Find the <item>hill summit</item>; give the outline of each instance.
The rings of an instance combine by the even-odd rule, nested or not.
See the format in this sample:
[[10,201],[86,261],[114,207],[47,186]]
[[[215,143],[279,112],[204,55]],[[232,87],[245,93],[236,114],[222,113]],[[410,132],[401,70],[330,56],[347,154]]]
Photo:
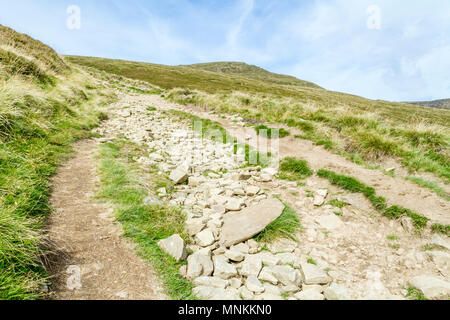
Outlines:
[[284,75],[270,72],[262,68],[241,62],[214,62],[210,63],[204,63],[188,65],[183,66],[187,67],[207,71],[226,74],[235,75],[247,78],[263,81],[286,85],[294,85],[298,86],[319,88],[321,88],[312,82],[304,81],[292,76]]

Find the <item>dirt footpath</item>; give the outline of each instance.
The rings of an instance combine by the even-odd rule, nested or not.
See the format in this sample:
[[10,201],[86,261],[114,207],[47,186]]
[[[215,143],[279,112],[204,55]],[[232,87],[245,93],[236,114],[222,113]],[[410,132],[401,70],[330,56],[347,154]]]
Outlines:
[[48,233],[50,240],[58,250],[58,263],[54,264],[50,271],[53,285],[51,289],[50,299],[61,300],[112,300],[116,299],[139,300],[160,300],[167,299],[162,285],[150,266],[135,254],[132,243],[121,237],[122,231],[120,225],[114,221],[113,210],[106,205],[95,200],[96,186],[98,182],[95,157],[99,145],[93,140],[85,140],[75,144],[76,155],[59,169],[59,173],[53,178],[51,204],[55,211],[48,220]]

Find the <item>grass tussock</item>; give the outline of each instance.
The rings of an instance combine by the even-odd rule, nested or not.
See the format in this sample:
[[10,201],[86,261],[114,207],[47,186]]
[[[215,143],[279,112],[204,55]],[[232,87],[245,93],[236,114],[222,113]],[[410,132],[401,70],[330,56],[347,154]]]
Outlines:
[[283,128],[277,129],[270,128],[265,125],[259,125],[255,127],[255,129],[258,134],[259,135],[269,139],[276,138],[283,138],[291,135],[290,132]]
[[409,209],[399,206],[394,205],[389,207],[385,198],[377,195],[375,189],[366,185],[354,178],[337,174],[331,171],[322,169],[317,172],[319,177],[327,179],[334,185],[338,186],[353,193],[361,193],[365,195],[377,210],[385,216],[391,219],[396,219],[406,215],[411,218],[415,227],[420,230],[426,227],[428,220],[427,218],[411,211]]
[[2,229],[0,243],[0,299],[32,299],[36,297],[38,288],[45,280],[46,276],[40,261],[40,229],[46,216],[51,212],[48,202],[50,192],[48,180],[71,152],[71,145],[75,140],[91,136],[89,131],[99,123],[102,117],[101,107],[114,97],[99,96],[95,93],[85,93],[80,89],[83,83],[89,80],[82,74],[74,73],[69,80],[56,82],[54,86],[47,88],[38,87],[31,82],[16,78],[3,82],[0,91],[0,228]]
[[432,226],[432,230],[435,232],[447,235],[448,236],[450,236],[450,225],[433,224]]
[[0,25],[0,300],[5,299],[27,300],[41,297],[40,287],[48,281],[42,260],[45,255],[44,240],[41,230],[47,215],[52,212],[48,202],[50,194],[49,179],[72,151],[71,146],[76,140],[91,136],[90,130],[99,124],[103,116],[102,107],[114,100],[114,95],[103,88],[97,88],[93,78],[84,72],[68,65],[50,48],[40,42]]
[[286,158],[281,161],[279,171],[279,178],[284,180],[295,181],[302,180],[311,176],[312,176],[313,172],[309,167],[308,163],[304,160],[300,160],[292,158]]
[[[184,225],[185,217],[178,208],[161,205],[145,205],[144,200],[150,193],[141,181],[141,175],[129,160],[134,157],[125,141],[120,143],[102,145],[100,153],[101,165],[101,190],[99,197],[111,202],[116,207],[117,220],[122,223],[125,236],[130,238],[138,245],[137,250],[139,255],[152,264],[165,285],[170,296],[175,300],[194,299],[192,295],[192,285],[180,276],[179,269],[184,262],[177,262],[158,247],[157,242],[175,234],[180,234],[183,238],[188,239],[184,232]],[[160,188],[162,178],[157,176],[157,170],[150,176],[159,180],[155,182],[155,188]]]
[[269,243],[274,241],[280,238],[287,238],[292,240],[297,241],[297,237],[296,236],[297,232],[301,231],[302,226],[299,218],[297,212],[288,206],[286,206],[283,212],[280,217],[266,227],[266,229],[256,236],[255,235],[255,240],[259,242],[265,243]]

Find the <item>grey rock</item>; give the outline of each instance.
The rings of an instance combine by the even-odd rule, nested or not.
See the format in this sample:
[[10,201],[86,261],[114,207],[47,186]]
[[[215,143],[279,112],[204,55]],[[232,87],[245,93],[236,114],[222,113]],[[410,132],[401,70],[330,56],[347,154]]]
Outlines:
[[189,168],[188,166],[183,164],[172,171],[169,177],[170,181],[171,180],[176,184],[180,184],[187,181],[189,176]]
[[214,235],[212,231],[209,228],[198,233],[195,237],[196,243],[203,247],[206,247],[212,245],[215,241]]
[[242,285],[242,281],[238,278],[231,278],[229,281],[230,286],[236,289],[239,289]]
[[229,282],[226,280],[214,277],[210,277],[204,276],[202,277],[197,278],[193,281],[193,285],[197,287],[202,286],[220,288],[224,289],[228,286]]
[[301,269],[304,281],[305,284],[310,285],[318,285],[327,284],[331,281],[329,277],[325,272],[314,265],[309,263],[301,263]]
[[166,239],[161,240],[158,242],[158,246],[165,252],[173,257],[176,261],[181,261],[187,258],[187,252],[184,240],[177,234],[174,235]]
[[282,266],[276,266],[270,267],[270,269],[274,277],[285,286],[293,285],[300,286],[302,281],[302,278],[299,272],[291,267],[286,265]]
[[445,249],[450,250],[450,243],[449,243],[440,236],[436,234],[435,235],[434,234],[430,243],[430,245],[440,247]]
[[223,300],[227,301],[234,300],[240,300],[238,296],[224,289],[204,286],[198,286],[200,287],[195,287],[193,290],[193,294],[197,297],[204,300]]
[[320,292],[314,289],[309,289],[295,294],[294,297],[298,300],[325,300],[325,296]]
[[239,289],[238,290],[239,295],[241,296],[243,300],[253,300],[254,298],[254,293],[249,290],[244,286]]
[[277,199],[262,200],[258,205],[245,209],[238,213],[232,213],[225,216],[224,223],[220,239],[221,243],[228,247],[251,238],[265,229],[268,225],[279,217],[282,213],[285,207],[281,201]]
[[261,282],[254,276],[249,276],[247,279],[245,284],[246,284],[247,289],[254,293],[259,294],[263,293],[265,290],[265,289]]
[[229,199],[225,205],[226,210],[231,211],[240,211],[244,203],[242,199],[232,198],[230,199]]
[[214,264],[214,276],[220,278],[225,279],[229,279],[237,275],[238,273],[236,267],[228,263],[228,259],[224,256],[216,256],[213,258]]
[[272,271],[268,267],[264,267],[261,271],[259,275],[259,278],[260,280],[268,282],[274,285],[277,285],[278,283],[278,279],[273,275]]
[[324,290],[324,295],[327,300],[350,300],[350,296],[347,289],[337,284],[334,283]]
[[187,278],[191,280],[197,278],[201,276],[211,276],[214,270],[214,266],[210,256],[199,254],[194,254],[189,256],[187,260],[188,261],[187,266],[187,275],[186,273]]
[[281,296],[282,292],[280,288],[272,284],[268,283],[263,283],[264,288],[266,293],[275,294],[273,295]]
[[239,271],[240,275],[248,277],[253,275],[254,276],[258,277],[260,272],[262,268],[262,262],[260,258],[256,256],[252,255],[248,255],[242,264],[241,268]]
[[439,278],[432,276],[424,275],[415,277],[409,281],[409,284],[414,287],[421,291],[427,299],[444,299],[449,298],[450,294],[450,283]]
[[243,253],[236,250],[229,250],[225,252],[225,256],[232,261],[236,262],[240,262],[244,260],[245,256]]

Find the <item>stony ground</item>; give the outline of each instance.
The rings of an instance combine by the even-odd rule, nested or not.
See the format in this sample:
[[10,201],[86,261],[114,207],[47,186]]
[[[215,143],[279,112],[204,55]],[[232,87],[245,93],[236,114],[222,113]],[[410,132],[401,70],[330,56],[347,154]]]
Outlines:
[[[159,243],[161,248],[178,259],[187,259],[187,266],[180,270],[181,274],[193,282],[195,295],[203,299],[297,299],[301,300],[344,299],[404,299],[409,286],[417,287],[429,298],[443,298],[450,293],[449,241],[447,237],[429,233],[416,234],[409,220],[392,221],[379,215],[361,195],[345,193],[316,177],[308,178],[303,186],[277,179],[277,170],[273,168],[248,167],[242,168],[244,161],[242,154],[234,155],[230,146],[207,139],[201,140],[194,133],[190,122],[182,121],[166,112],[169,108],[183,109],[183,107],[161,102],[159,97],[148,95],[133,95],[121,93],[121,100],[111,110],[110,118],[98,131],[104,141],[122,135],[134,142],[146,146],[151,154],[138,160],[142,167],[158,165],[162,174],[169,176],[177,185],[173,194],[162,188],[148,198],[149,202],[163,201],[175,206],[182,207],[187,216],[186,228],[193,242],[186,247],[184,241],[176,235]],[[262,244],[250,239],[259,228],[280,215],[284,207],[278,198],[298,212],[303,228],[297,235],[298,241],[281,239],[269,244]],[[349,204],[341,210],[328,204],[334,198]],[[155,111],[149,111],[148,106],[156,107]]]

